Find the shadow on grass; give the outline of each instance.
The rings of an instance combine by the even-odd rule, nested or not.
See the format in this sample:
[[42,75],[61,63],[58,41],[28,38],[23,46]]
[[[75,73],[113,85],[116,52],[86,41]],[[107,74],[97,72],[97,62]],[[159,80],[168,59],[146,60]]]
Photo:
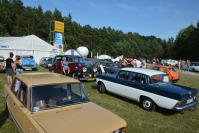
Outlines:
[[6,108],[1,112],[0,117],[0,128],[4,125],[6,120],[9,118],[9,114],[7,108]]

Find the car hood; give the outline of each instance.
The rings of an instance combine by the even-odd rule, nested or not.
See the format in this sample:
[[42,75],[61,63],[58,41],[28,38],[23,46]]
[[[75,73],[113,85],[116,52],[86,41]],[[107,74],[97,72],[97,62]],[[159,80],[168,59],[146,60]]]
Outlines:
[[173,77],[179,77],[179,74],[176,72],[170,72]]
[[113,132],[113,131],[122,127],[126,127],[126,123],[123,119],[109,111],[91,102],[88,103],[80,104],[69,107],[58,108],[49,110],[41,111],[33,113],[33,117],[35,120],[46,132],[51,133],[57,132],[62,133],[68,132],[71,133],[83,133],[81,132],[90,133],[108,133]]

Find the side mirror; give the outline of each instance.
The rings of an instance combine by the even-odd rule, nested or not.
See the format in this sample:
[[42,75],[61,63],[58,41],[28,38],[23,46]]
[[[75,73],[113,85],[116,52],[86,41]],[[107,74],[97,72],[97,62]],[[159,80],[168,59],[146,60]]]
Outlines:
[[90,97],[90,93],[89,94],[88,92],[87,97]]

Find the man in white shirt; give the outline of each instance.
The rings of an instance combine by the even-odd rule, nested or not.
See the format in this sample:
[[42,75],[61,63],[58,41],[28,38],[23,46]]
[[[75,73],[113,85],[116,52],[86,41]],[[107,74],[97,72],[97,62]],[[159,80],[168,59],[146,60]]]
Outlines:
[[141,61],[137,59],[136,60],[136,67],[139,68],[141,67]]

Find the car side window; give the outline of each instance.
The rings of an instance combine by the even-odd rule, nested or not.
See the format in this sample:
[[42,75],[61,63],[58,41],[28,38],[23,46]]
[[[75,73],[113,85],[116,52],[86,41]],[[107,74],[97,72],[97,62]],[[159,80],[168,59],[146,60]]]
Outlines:
[[15,95],[18,100],[26,107],[27,107],[27,86],[22,82],[18,79],[16,78],[14,81],[12,88],[12,91]]
[[123,79],[128,80],[129,78],[129,72],[125,71],[120,71],[117,77],[121,79]]
[[21,86],[20,86],[18,98],[20,102],[25,106],[23,107],[27,107],[27,86],[23,83],[21,83]]
[[131,81],[139,83],[146,84],[146,80],[145,75],[138,73],[132,72],[130,78]]
[[19,89],[21,85],[21,81],[19,79],[15,78],[14,83],[13,81],[12,91],[15,95],[17,97],[19,93]]

